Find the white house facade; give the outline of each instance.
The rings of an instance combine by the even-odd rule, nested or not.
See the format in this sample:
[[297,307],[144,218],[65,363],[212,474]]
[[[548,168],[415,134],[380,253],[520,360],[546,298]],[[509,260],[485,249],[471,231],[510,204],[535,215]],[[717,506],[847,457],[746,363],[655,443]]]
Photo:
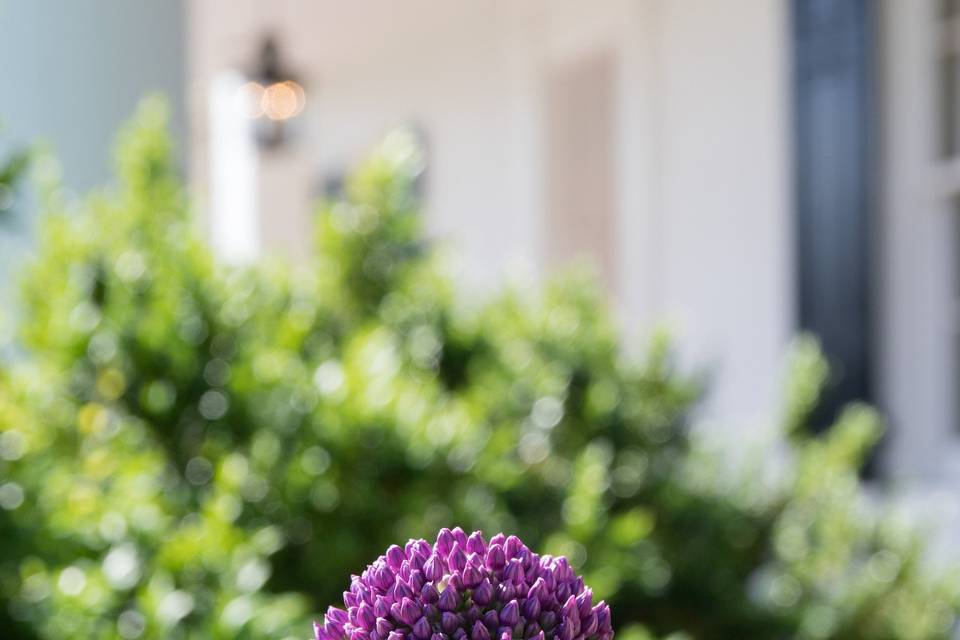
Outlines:
[[[709,415],[760,424],[772,414],[779,394],[784,353],[795,328],[792,287],[788,5],[767,0],[609,0],[599,4],[570,1],[478,2],[287,2],[253,5],[234,21],[223,21],[224,1],[210,0],[193,4],[191,63],[195,101],[202,101],[211,78],[224,68],[250,68],[258,38],[271,33],[282,45],[288,66],[302,76],[308,95],[298,134],[285,148],[259,153],[262,249],[308,250],[309,202],[326,181],[335,180],[393,125],[412,124],[424,135],[430,162],[425,187],[425,223],[433,239],[456,248],[468,278],[479,286],[493,286],[519,264],[542,276],[558,263],[582,256],[593,260],[618,309],[626,332],[637,341],[661,324],[672,327],[686,362],[705,367],[713,379]],[[194,149],[192,172],[201,185],[219,153],[209,145]],[[209,141],[205,117],[194,119],[194,138]]]
[[209,130],[209,86],[222,71],[250,69],[258,39],[271,35],[306,88],[307,103],[286,146],[248,151],[258,176],[250,192],[260,204],[248,216],[250,252],[308,252],[309,201],[333,183],[390,127],[410,123],[424,136],[430,161],[424,192],[425,224],[433,239],[456,248],[465,275],[476,287],[494,287],[519,264],[541,278],[565,261],[585,257],[593,262],[633,345],[662,324],[673,330],[684,365],[709,374],[711,392],[700,418],[723,429],[768,430],[775,421],[788,343],[802,329],[819,334],[835,365],[837,383],[828,396],[827,414],[849,400],[866,399],[883,408],[892,428],[879,462],[882,473],[906,486],[953,488],[960,482],[960,410],[955,399],[960,372],[957,326],[960,263],[956,205],[960,183],[960,20],[954,0],[851,0],[607,0],[599,4],[560,0],[298,2],[250,3],[204,0],[189,5],[191,102],[193,140],[191,175],[203,193],[223,156]]

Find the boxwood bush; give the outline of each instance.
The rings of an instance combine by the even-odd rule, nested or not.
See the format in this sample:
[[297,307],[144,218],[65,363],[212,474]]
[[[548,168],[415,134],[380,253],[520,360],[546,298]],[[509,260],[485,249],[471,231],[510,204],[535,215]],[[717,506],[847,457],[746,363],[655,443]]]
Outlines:
[[117,183],[71,207],[50,195],[37,257],[25,273],[17,344],[0,369],[0,637],[17,639],[162,638],[307,638],[310,620],[339,598],[348,576],[394,541],[454,525],[515,533],[543,551],[566,555],[612,609],[615,626],[623,637],[932,639],[950,636],[958,605],[955,575],[925,571],[922,545],[906,526],[877,512],[864,499],[857,468],[879,433],[870,409],[852,406],[824,436],[808,436],[803,423],[827,374],[813,344],[799,343],[783,411],[783,444],[776,465],[729,465],[689,435],[688,416],[699,389],[674,370],[663,338],[655,338],[641,362],[626,357],[595,286],[572,276],[537,290],[512,289],[481,301],[458,292],[439,256],[421,240],[414,185],[421,164],[417,146],[401,132],[390,135],[350,179],[341,200],[324,205],[317,215],[316,257],[306,264],[261,263],[243,268],[217,264],[201,237],[173,165],[162,104],[148,101],[119,139]]

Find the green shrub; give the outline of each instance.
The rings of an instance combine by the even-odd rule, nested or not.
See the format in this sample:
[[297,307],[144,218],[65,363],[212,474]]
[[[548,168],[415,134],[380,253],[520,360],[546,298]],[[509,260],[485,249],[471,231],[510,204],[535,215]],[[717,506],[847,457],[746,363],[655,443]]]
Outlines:
[[9,214],[14,205],[16,188],[28,166],[31,153],[29,149],[18,149],[9,153],[0,160],[0,221],[4,220]]
[[686,415],[698,390],[671,369],[668,349],[659,337],[642,364],[625,358],[596,288],[575,278],[554,282],[538,293],[514,290],[480,304],[457,294],[439,259],[420,242],[413,187],[419,163],[416,147],[401,132],[390,137],[349,181],[344,199],[323,208],[318,217],[317,257],[308,265],[229,268],[215,263],[198,233],[171,162],[162,106],[150,102],[120,139],[117,187],[91,196],[78,212],[50,212],[24,286],[21,349],[0,374],[0,594],[0,636],[7,638],[306,638],[310,619],[338,598],[350,574],[398,537],[419,536],[449,525],[516,532],[537,548],[568,555],[611,608],[621,635],[632,640],[676,632],[698,638],[947,638],[959,604],[952,576],[928,577],[921,568],[922,549],[912,535],[866,509],[856,470],[879,430],[869,409],[852,407],[824,438],[807,437],[803,424],[826,373],[812,344],[800,347],[784,420],[787,440],[776,483],[751,472],[733,474],[688,436]]

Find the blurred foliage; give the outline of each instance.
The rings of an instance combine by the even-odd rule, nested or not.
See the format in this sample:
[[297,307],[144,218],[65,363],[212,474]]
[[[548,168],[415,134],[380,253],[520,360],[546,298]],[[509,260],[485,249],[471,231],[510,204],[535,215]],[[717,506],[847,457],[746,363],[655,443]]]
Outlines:
[[5,158],[0,159],[0,222],[9,215],[15,203],[15,193],[19,182],[27,170],[31,156],[30,150],[20,149],[8,153]]
[[148,101],[121,138],[118,157],[119,188],[92,195],[79,213],[49,212],[38,257],[26,275],[21,341],[26,355],[6,363],[0,375],[0,638],[100,638],[307,638],[310,619],[339,597],[349,578],[391,542],[451,525],[516,532],[538,549],[568,555],[599,594],[611,602],[621,638],[947,638],[959,604],[952,575],[928,576],[921,565],[922,550],[913,534],[868,507],[856,471],[879,430],[869,409],[852,407],[824,437],[807,436],[803,425],[827,373],[813,343],[800,343],[786,403],[784,447],[773,482],[747,464],[734,472],[698,446],[684,425],[697,390],[673,371],[665,341],[657,337],[642,364],[625,358],[596,288],[574,277],[554,283],[537,293],[513,289],[483,303],[459,295],[439,259],[421,244],[412,187],[423,159],[408,135],[392,134],[350,180],[343,199],[319,213],[316,258],[308,265],[235,268],[216,264],[200,239],[173,167],[162,104]]

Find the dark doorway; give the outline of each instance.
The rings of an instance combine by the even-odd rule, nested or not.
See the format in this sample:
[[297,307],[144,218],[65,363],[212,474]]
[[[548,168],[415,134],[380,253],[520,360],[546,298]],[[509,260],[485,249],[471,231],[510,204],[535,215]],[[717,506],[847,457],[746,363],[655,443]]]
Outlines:
[[870,0],[794,0],[792,4],[794,55],[794,149],[799,328],[818,337],[833,369],[831,379],[811,424],[816,431],[828,427],[844,404],[854,400],[871,400],[872,285],[871,280],[871,134],[872,130],[871,83],[873,4]]

